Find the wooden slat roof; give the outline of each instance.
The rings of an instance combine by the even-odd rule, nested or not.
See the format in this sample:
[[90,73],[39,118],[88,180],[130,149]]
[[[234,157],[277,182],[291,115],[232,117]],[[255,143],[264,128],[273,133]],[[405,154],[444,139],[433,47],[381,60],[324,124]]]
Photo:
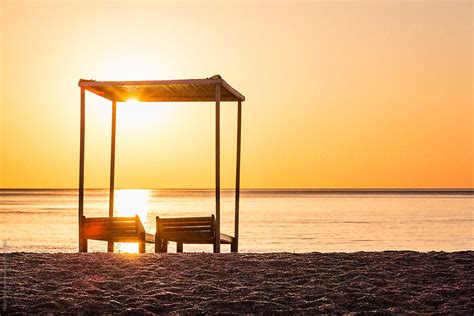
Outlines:
[[122,102],[130,99],[134,99],[143,102],[185,102],[192,101],[196,102],[215,101],[215,84],[221,84],[221,101],[244,101],[246,98],[217,75],[206,79],[163,80],[133,81],[102,81],[88,80],[80,79],[79,86],[84,88],[89,91],[112,101]]

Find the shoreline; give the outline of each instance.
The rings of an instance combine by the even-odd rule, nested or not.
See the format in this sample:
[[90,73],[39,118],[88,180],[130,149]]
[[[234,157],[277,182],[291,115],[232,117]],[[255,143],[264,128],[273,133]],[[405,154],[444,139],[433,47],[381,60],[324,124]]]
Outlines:
[[2,268],[6,257],[6,298],[8,314],[41,313],[74,313],[78,312],[99,313],[134,313],[146,315],[165,313],[332,313],[363,313],[374,312],[398,314],[403,313],[473,314],[474,304],[471,295],[474,291],[474,251],[443,252],[385,251],[380,252],[330,253],[254,253],[224,254],[196,253],[171,254],[63,253],[8,253],[0,257]]

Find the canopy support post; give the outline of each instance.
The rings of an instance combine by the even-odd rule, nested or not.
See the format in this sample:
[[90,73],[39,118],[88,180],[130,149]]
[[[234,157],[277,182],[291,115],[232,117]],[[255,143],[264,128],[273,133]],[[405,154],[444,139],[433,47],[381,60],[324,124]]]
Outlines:
[[215,187],[216,209],[215,231],[214,242],[214,253],[220,253],[220,84],[215,84],[215,99],[216,103],[215,116],[215,147],[216,145],[215,152]]
[[[116,132],[116,103],[115,99],[112,103],[112,108],[111,143],[111,152],[110,175],[110,181],[109,204],[109,218],[113,218],[114,204],[114,186],[115,164],[115,154]],[[114,252],[114,242],[110,239],[108,242],[107,252]]]
[[240,100],[238,101],[237,118],[237,140],[236,173],[236,177],[235,200],[235,215],[234,226],[235,224],[234,231],[234,241],[231,246],[231,252],[238,252],[239,224],[239,219],[240,197],[240,168],[241,146],[241,131],[242,109],[242,105]]
[[83,239],[83,225],[84,203],[84,169],[85,147],[85,88],[81,87],[80,96],[81,109],[80,112],[80,155],[79,178],[79,201],[78,212],[79,234],[79,252],[87,252],[87,239]]

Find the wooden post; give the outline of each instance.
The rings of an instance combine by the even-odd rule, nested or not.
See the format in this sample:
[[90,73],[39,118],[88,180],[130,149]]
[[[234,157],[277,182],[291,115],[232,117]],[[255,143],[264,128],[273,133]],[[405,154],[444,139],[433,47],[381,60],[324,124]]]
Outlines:
[[183,251],[183,243],[181,242],[177,242],[177,253],[182,253]]
[[110,175],[110,181],[109,204],[109,217],[113,217],[114,205],[114,185],[115,163],[115,154],[116,132],[116,101],[112,101],[112,115],[111,138],[111,152]]
[[145,234],[144,232],[139,234],[139,253],[144,253],[146,252],[145,243]]
[[215,186],[216,210],[216,214],[214,244],[214,249],[213,249],[215,253],[220,253],[220,84],[216,84],[215,89],[215,98],[216,102],[215,117],[215,129],[216,127],[215,136]]
[[161,252],[162,247],[161,246],[162,241],[160,237],[159,236],[158,232],[159,226],[158,224],[159,220],[159,216],[156,216],[156,220],[155,221],[156,225],[155,240],[155,253],[160,252]]
[[[87,252],[88,250],[88,239],[83,237],[80,239],[80,243],[82,240],[82,252]],[[84,227],[86,220],[85,216],[82,216],[82,225],[80,226]],[[82,231],[82,236],[84,236],[84,231]]]
[[238,252],[239,225],[239,218],[240,196],[240,168],[241,146],[241,127],[242,105],[240,100],[238,101],[237,122],[237,145],[236,168],[236,178],[235,201],[235,208],[234,237],[234,241],[231,246],[231,252]]
[[79,252],[87,252],[87,241],[88,240],[84,241],[83,234],[83,224],[84,202],[84,168],[85,146],[85,89],[81,86],[80,97],[81,101],[80,120],[80,155],[79,178],[79,203],[78,210],[79,232]]
[[[113,218],[114,202],[114,185],[115,163],[115,154],[116,132],[116,102],[115,99],[112,103],[112,108],[111,143],[111,156],[110,171],[109,206],[109,218]],[[108,240],[108,252],[114,252],[114,240]]]

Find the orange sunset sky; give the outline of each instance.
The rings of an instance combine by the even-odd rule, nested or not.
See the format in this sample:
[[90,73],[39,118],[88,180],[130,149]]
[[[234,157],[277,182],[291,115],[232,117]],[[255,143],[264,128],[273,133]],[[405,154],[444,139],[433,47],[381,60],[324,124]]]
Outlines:
[[[243,107],[242,162],[242,188],[358,188],[473,187],[473,1],[120,1],[100,1],[0,0],[0,188],[76,188],[78,183],[79,149],[79,90],[77,83],[80,78],[103,80],[204,78],[217,73],[247,97]],[[214,109],[212,104],[120,104],[117,117],[116,187],[121,188],[177,188],[212,187],[214,183]],[[110,148],[110,102],[87,93],[86,157],[86,187],[93,188],[108,187]],[[232,187],[234,183],[236,119],[236,107],[232,102],[221,105],[223,187]]]

